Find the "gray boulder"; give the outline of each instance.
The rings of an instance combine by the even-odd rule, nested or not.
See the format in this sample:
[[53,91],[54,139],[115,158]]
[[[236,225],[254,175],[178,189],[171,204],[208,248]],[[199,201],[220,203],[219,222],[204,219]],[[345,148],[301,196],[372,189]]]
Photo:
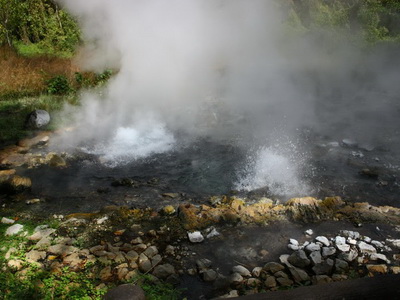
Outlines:
[[37,129],[47,125],[50,121],[50,116],[48,112],[44,110],[34,110],[34,111],[30,113],[27,117],[25,125],[28,128],[33,129]]

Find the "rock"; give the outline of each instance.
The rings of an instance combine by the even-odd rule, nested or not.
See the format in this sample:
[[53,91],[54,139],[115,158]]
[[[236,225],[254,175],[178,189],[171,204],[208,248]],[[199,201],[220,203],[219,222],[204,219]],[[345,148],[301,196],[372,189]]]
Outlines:
[[336,272],[340,274],[342,273],[346,273],[348,271],[349,267],[348,263],[345,261],[340,259],[336,259],[335,264],[335,268]]
[[51,228],[35,228],[34,232],[32,235],[28,237],[28,239],[33,241],[37,241],[49,236],[56,231],[55,229]]
[[339,258],[343,259],[348,262],[350,262],[354,260],[358,257],[358,251],[355,249],[350,249],[349,252],[346,252],[340,253]]
[[19,271],[20,270],[23,268],[23,261],[21,260],[16,260],[12,259],[14,260],[10,260],[7,262],[7,266],[11,269]]
[[373,246],[366,243],[362,241],[360,241],[357,246],[358,246],[359,251],[363,254],[368,254],[375,253],[377,252],[375,248]]
[[301,248],[300,247],[292,244],[288,244],[288,249],[295,251],[297,251]]
[[299,268],[291,267],[289,267],[289,270],[292,276],[295,281],[295,282],[299,283],[304,282],[310,280],[310,278],[308,274],[303,270]]
[[305,231],[304,234],[310,236],[312,236],[314,233],[312,229],[309,229]]
[[250,271],[246,268],[240,265],[239,265],[232,267],[232,273],[238,273],[242,276],[246,277],[250,277],[251,275]]
[[5,257],[6,260],[9,260],[12,254],[18,251],[15,247],[10,247],[12,248],[9,248],[4,257]]
[[373,276],[375,274],[386,274],[388,272],[388,268],[387,265],[386,265],[380,264],[382,265],[366,265],[366,267],[368,271],[370,276]]
[[333,247],[323,247],[322,250],[322,255],[323,257],[327,257],[332,255],[336,253],[336,249]]
[[400,239],[386,239],[386,243],[390,246],[397,249],[400,249]]
[[260,277],[262,270],[263,270],[262,267],[256,267],[254,268],[253,268],[252,272],[251,272],[254,277]]
[[332,280],[335,281],[343,281],[348,279],[348,276],[347,275],[339,274],[333,274],[332,276]]
[[267,288],[273,288],[277,286],[276,278],[273,276],[267,276],[264,283]]
[[234,298],[239,297],[239,294],[237,290],[233,290],[231,291],[227,294],[224,295],[220,297],[221,299],[230,298]]
[[353,239],[357,239],[356,240],[360,238],[360,236],[359,232],[354,231],[342,230],[341,229],[340,233],[342,236]]
[[7,228],[6,232],[5,233],[6,236],[10,236],[15,235],[22,231],[23,227],[23,225],[19,224],[15,224]]
[[188,232],[188,237],[190,241],[190,242],[195,243],[199,243],[205,240],[204,239],[204,238],[200,231],[196,231],[194,232]]
[[299,246],[299,242],[296,240],[291,238],[289,241],[290,244],[297,246]]
[[312,282],[315,285],[328,283],[333,281],[332,280],[329,276],[325,275],[315,275],[314,277],[313,275]]
[[249,278],[246,282],[247,287],[253,288],[257,287],[261,285],[261,281],[259,279],[253,278]]
[[317,241],[323,244],[324,246],[329,247],[330,243],[328,239],[329,238],[327,238],[324,236],[318,236],[314,239]]
[[294,266],[301,268],[303,268],[309,265],[310,265],[310,261],[307,257],[306,253],[302,250],[298,250],[298,251],[292,253],[288,258],[288,262]]
[[263,268],[265,271],[273,273],[273,274],[279,271],[281,271],[285,269],[285,267],[281,264],[274,262],[269,262],[265,264]]
[[25,201],[26,204],[29,205],[36,204],[41,202],[41,200],[37,198],[33,199],[30,199]]
[[78,249],[72,246],[67,245],[63,244],[58,244],[48,247],[47,251],[53,254],[60,255],[68,255],[74,252],[77,252]]
[[218,273],[215,271],[211,269],[207,269],[209,270],[205,270],[202,274],[203,280],[207,282],[211,282],[216,280],[218,276]]
[[242,276],[238,273],[234,273],[229,276],[229,279],[228,279],[231,284],[236,284],[240,283],[244,280]]
[[47,252],[43,251],[32,250],[27,253],[26,254],[26,258],[28,261],[29,262],[38,262],[40,260],[44,260],[42,259],[46,258],[46,253]]
[[65,160],[62,157],[55,153],[50,153],[48,154],[47,154],[45,159],[51,167],[64,167],[67,165]]
[[315,243],[312,243],[308,244],[305,248],[305,250],[309,252],[309,253],[311,252],[320,251],[321,248],[320,245],[319,245]]
[[288,274],[283,271],[279,271],[275,273],[274,272],[274,277],[278,278],[282,277],[285,278],[289,278]]
[[386,262],[388,264],[390,264],[391,263],[389,259],[387,259],[386,255],[378,253],[372,253],[369,258],[369,259],[374,261],[376,260],[380,260]]
[[162,264],[164,265],[159,265],[155,267],[153,272],[152,274],[156,277],[160,279],[165,279],[169,276],[173,274],[175,274],[175,268],[170,264]]
[[37,129],[47,125],[50,121],[50,116],[48,112],[44,110],[35,110],[29,114],[26,119],[25,126],[28,128],[33,129]]
[[139,237],[136,238],[130,241],[131,244],[143,244],[143,240]]
[[277,278],[276,281],[280,284],[278,285],[285,286],[290,286],[294,284],[295,283],[291,280],[287,278],[284,278],[280,277],[282,278]]
[[328,258],[326,260],[319,264],[317,264],[312,268],[313,272],[317,275],[326,275],[331,274],[334,265],[334,261],[333,260]]
[[396,274],[400,274],[400,267],[398,266],[392,266],[390,267],[391,273]]
[[31,179],[27,177],[17,176],[19,175],[15,175],[10,178],[10,179],[6,181],[5,186],[6,190],[7,190],[11,193],[18,193],[22,192],[31,188],[32,184]]
[[196,261],[196,264],[199,271],[202,271],[211,267],[212,266],[212,262],[210,260],[203,258],[204,259],[200,259]]
[[112,271],[110,266],[108,266],[104,268],[99,272],[99,277],[101,281],[111,281],[113,277]]
[[158,254],[153,257],[151,259],[152,266],[154,267],[159,264],[162,260],[162,259],[161,255]]
[[309,256],[312,263],[314,265],[322,263],[322,259],[321,254],[319,251],[315,251],[313,252],[309,255]]
[[206,237],[209,239],[210,238],[217,236],[221,235],[220,234],[215,228],[212,228],[210,232],[208,233]]
[[110,290],[104,295],[103,299],[106,300],[146,300],[146,297],[144,292],[142,288],[138,286],[131,284],[125,284],[118,286]]
[[148,247],[143,253],[149,258],[153,258],[152,257],[158,254],[158,250],[157,247],[153,246]]
[[171,205],[170,205],[163,207],[162,212],[166,215],[172,215],[176,212],[175,208]]
[[370,243],[375,247],[380,249],[384,249],[384,245],[380,242],[375,240],[372,240]]
[[4,217],[1,219],[1,223],[4,224],[14,224],[15,222],[15,220]]
[[349,245],[353,245],[353,246],[357,244],[357,240],[351,238],[347,238],[347,242]]
[[347,147],[357,147],[358,144],[357,141],[347,138],[346,138],[342,140],[342,146]]

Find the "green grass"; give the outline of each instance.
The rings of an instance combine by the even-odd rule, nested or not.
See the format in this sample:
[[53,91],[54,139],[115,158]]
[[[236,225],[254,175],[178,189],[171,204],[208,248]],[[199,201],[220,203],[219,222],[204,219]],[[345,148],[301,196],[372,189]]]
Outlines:
[[17,41],[13,43],[13,45],[19,55],[26,57],[30,57],[41,56],[43,55],[64,58],[69,58],[73,57],[74,53],[73,51],[55,51],[42,43],[31,43],[27,44],[22,42],[23,41]]
[[[35,109],[43,109],[51,113],[61,110],[66,102],[76,106],[78,103],[78,96],[74,94],[60,96],[54,95],[43,95],[36,97],[23,97],[23,98],[0,100],[0,144],[14,142],[22,138],[30,135],[32,131],[25,128],[24,126],[27,115]],[[52,120],[48,126],[42,129],[53,129],[57,128],[57,120]]]

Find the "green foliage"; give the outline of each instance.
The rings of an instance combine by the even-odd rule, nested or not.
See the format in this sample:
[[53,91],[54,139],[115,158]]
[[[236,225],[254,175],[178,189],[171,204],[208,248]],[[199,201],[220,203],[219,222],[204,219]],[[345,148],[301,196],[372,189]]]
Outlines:
[[21,45],[27,45],[34,44],[36,46],[29,48],[28,54],[32,54],[34,50],[38,54],[60,55],[60,53],[64,56],[71,56],[76,46],[80,41],[80,30],[75,20],[66,12],[58,7],[57,3],[51,0],[0,0],[0,45],[5,44],[16,47],[22,53],[26,53],[26,49]]
[[182,299],[182,290],[177,289],[171,284],[156,280],[152,275],[141,274],[131,280],[134,284],[138,284],[145,292],[146,296],[146,299],[151,300],[175,300]]
[[47,92],[50,94],[63,95],[67,94],[72,91],[72,89],[66,76],[62,75],[58,75],[46,81],[47,87]]

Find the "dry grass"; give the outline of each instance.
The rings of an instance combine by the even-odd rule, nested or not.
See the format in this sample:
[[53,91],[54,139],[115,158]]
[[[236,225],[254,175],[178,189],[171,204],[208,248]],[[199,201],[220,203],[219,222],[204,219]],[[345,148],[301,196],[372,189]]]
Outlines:
[[46,80],[58,75],[65,75],[72,83],[74,80],[75,72],[79,71],[78,67],[72,63],[72,60],[67,58],[49,57],[44,56],[38,57],[23,57],[17,54],[14,50],[7,47],[0,47],[0,100],[9,97],[14,97],[30,95],[36,95],[46,91]]

